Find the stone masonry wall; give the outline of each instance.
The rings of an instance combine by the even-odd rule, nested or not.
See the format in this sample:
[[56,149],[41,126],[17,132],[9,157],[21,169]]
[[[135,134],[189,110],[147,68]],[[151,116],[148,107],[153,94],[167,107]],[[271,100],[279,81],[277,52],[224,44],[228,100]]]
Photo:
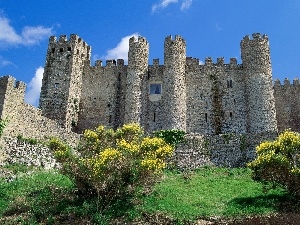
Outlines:
[[274,84],[274,92],[276,111],[276,116],[279,133],[280,132],[290,128],[294,131],[300,132],[300,85],[298,79],[294,79],[292,85],[289,80],[285,78],[283,86],[277,79]]
[[51,119],[54,119],[60,123],[64,127],[69,130],[76,128],[78,121],[79,104],[82,88],[82,80],[83,68],[86,61],[89,61],[91,48],[80,38],[76,35],[71,35],[68,41],[66,35],[61,35],[57,41],[55,36],[50,36],[47,53],[40,98],[40,108],[42,109],[43,115]]
[[97,127],[99,125],[116,128],[122,124],[124,120],[124,94],[126,78],[126,71],[127,67],[124,66],[124,61],[119,59],[117,64],[115,60],[106,60],[106,66],[102,66],[102,61],[96,61],[96,65],[92,67],[88,66],[85,67],[81,98],[80,102],[79,121],[78,127],[80,132],[84,131],[85,129]]
[[4,130],[3,137],[16,137],[20,135],[27,138],[35,138],[39,140],[44,140],[48,137],[59,137],[64,140],[71,144],[76,144],[79,139],[79,135],[72,132],[68,132],[60,126],[60,124],[55,121],[48,118],[42,116],[42,111],[24,102],[24,93],[26,88],[25,83],[15,82],[15,78],[9,76],[1,77],[0,80],[1,87],[6,84],[6,90],[3,110],[0,113],[0,119],[8,119],[8,124]]
[[186,140],[188,141],[184,144],[182,144],[176,149],[174,157],[174,161],[178,168],[185,169],[193,169],[198,168],[204,166],[211,165],[227,167],[234,167],[245,166],[246,163],[253,160],[256,156],[255,151],[255,147],[264,141],[269,140],[274,140],[277,136],[276,132],[252,134],[236,134],[208,135],[187,135]]
[[204,65],[199,65],[199,60],[195,59],[187,58],[186,84],[187,96],[187,132],[191,133],[212,134],[216,134],[216,125],[220,126],[219,128],[219,132],[224,133],[246,133],[245,114],[246,107],[244,94],[245,92],[242,65],[237,65],[236,59],[230,59],[230,64],[224,64],[224,58],[218,58],[217,63],[213,63],[211,58],[207,58]]
[[164,129],[175,129],[186,130],[186,115],[187,111],[186,107],[186,76],[185,72],[186,62],[186,43],[184,39],[180,36],[176,35],[173,41],[171,36],[165,37],[164,48],[164,63],[163,88],[162,99],[164,110],[165,115],[164,122]]
[[267,35],[262,36],[256,32],[251,40],[249,36],[245,36],[241,42],[241,49],[244,73],[245,77],[245,93],[247,109],[246,111],[247,121],[247,133],[257,133],[269,131],[276,131],[277,129],[275,102],[272,85],[272,73],[270,53],[269,42]]

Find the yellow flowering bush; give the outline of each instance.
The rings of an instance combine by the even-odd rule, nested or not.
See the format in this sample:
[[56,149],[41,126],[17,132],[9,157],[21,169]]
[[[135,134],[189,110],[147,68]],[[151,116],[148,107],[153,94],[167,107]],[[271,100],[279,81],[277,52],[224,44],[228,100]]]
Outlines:
[[108,205],[115,199],[135,194],[137,189],[150,184],[155,181],[155,178],[162,173],[167,164],[165,160],[173,154],[173,146],[166,143],[163,139],[155,137],[145,137],[143,130],[138,124],[133,123],[124,125],[116,130],[110,129],[100,126],[93,130],[87,130],[85,131],[78,147],[75,151],[71,151],[71,148],[62,143],[56,139],[51,140],[49,146],[54,152],[56,159],[62,163],[62,171],[74,180],[80,192],[85,195],[97,195],[101,200],[103,205]]
[[264,182],[271,182],[274,184],[280,184],[288,189],[287,190],[295,194],[300,195],[300,134],[289,130],[288,130],[279,135],[279,137],[274,141],[267,141],[262,143],[256,147],[257,158],[253,162],[248,163],[248,167],[252,169],[253,173],[253,179]]

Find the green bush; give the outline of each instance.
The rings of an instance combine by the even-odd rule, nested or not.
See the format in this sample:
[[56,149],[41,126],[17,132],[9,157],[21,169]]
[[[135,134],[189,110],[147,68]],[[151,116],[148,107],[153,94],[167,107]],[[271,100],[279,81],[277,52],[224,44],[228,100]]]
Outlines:
[[5,128],[7,124],[7,120],[1,120],[0,118],[0,138],[2,136],[4,129]]
[[300,195],[300,134],[288,130],[279,135],[279,137],[274,141],[267,141],[262,143],[256,148],[257,158],[253,161],[247,165],[252,169],[253,173],[253,179],[258,181],[270,183],[274,185],[278,184],[283,186],[290,192],[297,195]]
[[127,124],[115,131],[112,129],[105,129],[102,125],[94,130],[86,130],[76,152],[68,146],[56,139],[51,140],[49,146],[54,151],[56,159],[62,163],[62,172],[74,180],[77,187],[84,196],[98,196],[99,202],[101,206],[108,207],[120,198],[126,198],[135,195],[140,188],[147,187],[154,182],[156,177],[161,174],[166,165],[166,158],[173,154],[173,147],[160,138],[155,138],[145,137],[142,129],[139,125],[133,124]]
[[166,142],[174,147],[176,147],[179,143],[183,143],[185,140],[185,131],[174,129],[170,130],[164,130],[156,131],[154,132],[154,136],[160,138],[164,139],[165,141]]

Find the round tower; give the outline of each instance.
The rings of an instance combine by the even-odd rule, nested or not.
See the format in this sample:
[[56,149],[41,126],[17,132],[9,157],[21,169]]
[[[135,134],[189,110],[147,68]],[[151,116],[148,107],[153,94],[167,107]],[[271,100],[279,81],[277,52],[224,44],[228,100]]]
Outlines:
[[128,61],[127,80],[125,99],[125,110],[124,121],[125,123],[134,122],[141,124],[142,120],[142,107],[143,103],[142,94],[142,85],[144,77],[146,77],[148,70],[148,65],[149,45],[147,41],[144,37],[139,36],[138,38],[132,37],[130,38],[129,43]]
[[44,116],[57,121],[60,125],[68,130],[76,130],[78,120],[79,104],[81,93],[83,69],[85,62],[89,62],[91,48],[83,40],[76,35],[71,35],[69,41],[65,35],[61,35],[58,40],[54,36],[50,37],[48,47],[42,83],[39,106],[41,109]]
[[249,36],[245,36],[241,42],[241,53],[245,78],[246,104],[247,126],[247,132],[252,133],[256,133],[270,131],[277,131],[276,113],[275,106],[275,102],[272,85],[272,74],[269,43],[267,35],[262,36],[256,32],[251,40]]
[[175,129],[186,130],[186,92],[185,77],[186,55],[186,43],[184,39],[180,36],[175,36],[175,39],[173,41],[171,36],[167,36],[165,40],[164,47],[164,71],[162,93],[162,97],[164,108],[165,114],[164,129]]

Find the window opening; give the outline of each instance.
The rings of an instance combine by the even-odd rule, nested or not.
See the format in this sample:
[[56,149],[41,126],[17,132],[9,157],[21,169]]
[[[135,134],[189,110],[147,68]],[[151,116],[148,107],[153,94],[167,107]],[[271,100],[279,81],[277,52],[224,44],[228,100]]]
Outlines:
[[153,116],[153,122],[156,122],[156,113],[154,111]]
[[54,86],[56,88],[58,88],[59,87],[59,83],[55,83]]
[[162,84],[150,84],[150,94],[161,94],[162,90]]
[[230,117],[231,119],[233,115],[231,111],[230,113]]
[[53,54],[55,52],[55,48],[52,48],[51,52],[52,51]]
[[229,83],[229,87],[232,88],[233,87],[232,82],[232,80],[230,80]]
[[63,52],[63,48],[60,48],[60,52]]
[[109,121],[107,122],[111,123],[112,121],[112,117],[113,116],[109,115]]
[[68,51],[71,51],[71,47],[68,47]]
[[206,112],[205,114],[205,120],[207,123],[208,120],[208,116]]

